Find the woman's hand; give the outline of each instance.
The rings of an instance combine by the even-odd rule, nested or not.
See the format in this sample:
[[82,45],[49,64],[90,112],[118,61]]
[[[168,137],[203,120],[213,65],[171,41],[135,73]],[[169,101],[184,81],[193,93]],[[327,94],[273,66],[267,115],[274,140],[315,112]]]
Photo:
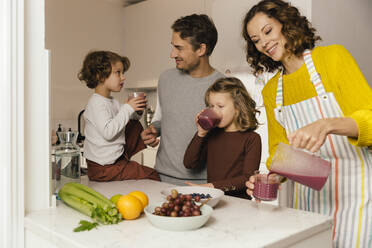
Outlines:
[[246,192],[249,196],[253,196],[254,186],[254,184],[256,180],[257,175],[253,175],[249,177],[249,181],[245,181],[247,182],[245,184],[247,188]]
[[317,152],[324,143],[329,132],[328,123],[327,119],[321,119],[301,128],[290,134],[288,136],[289,143],[294,147],[308,150],[311,152]]
[[303,127],[288,135],[288,139],[290,144],[294,147],[308,150],[311,152],[317,152],[326,140],[328,134],[344,135],[350,137],[357,138],[359,133],[357,123],[351,118],[346,117],[344,118],[331,118],[321,119]]
[[186,181],[185,184],[187,184],[189,186],[198,186],[207,187],[214,188],[214,185],[211,183],[201,184],[197,184]]

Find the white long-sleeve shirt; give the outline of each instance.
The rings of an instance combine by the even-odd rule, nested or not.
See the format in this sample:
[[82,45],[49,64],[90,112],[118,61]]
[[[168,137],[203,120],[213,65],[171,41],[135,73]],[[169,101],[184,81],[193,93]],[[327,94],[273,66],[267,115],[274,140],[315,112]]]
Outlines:
[[115,98],[107,98],[95,93],[94,93],[89,100],[84,113],[85,126],[84,131],[85,136],[84,147],[84,157],[101,165],[112,164],[123,154],[125,141],[125,127],[133,115],[133,119],[137,119],[139,116],[135,114],[134,109],[128,104],[120,104]]

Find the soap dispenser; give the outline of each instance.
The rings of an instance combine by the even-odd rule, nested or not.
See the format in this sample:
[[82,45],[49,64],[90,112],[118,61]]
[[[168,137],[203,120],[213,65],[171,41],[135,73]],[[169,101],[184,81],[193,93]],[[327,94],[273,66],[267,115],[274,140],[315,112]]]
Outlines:
[[[61,132],[62,131],[61,124],[58,124],[58,127],[57,132]],[[60,140],[57,134],[57,140],[56,145],[59,145],[60,144]]]

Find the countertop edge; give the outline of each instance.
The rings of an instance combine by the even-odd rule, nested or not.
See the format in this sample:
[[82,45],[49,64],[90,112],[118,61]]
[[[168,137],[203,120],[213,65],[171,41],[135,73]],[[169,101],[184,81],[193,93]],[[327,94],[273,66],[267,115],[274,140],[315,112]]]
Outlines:
[[80,248],[85,248],[87,247],[83,245],[73,241],[73,239],[69,239],[66,235],[62,234],[59,234],[54,231],[46,226],[39,223],[26,215],[24,219],[24,225],[25,229],[52,243],[58,247]]
[[[292,235],[281,240],[267,245],[268,246],[264,246],[268,248],[272,247],[279,248],[284,247],[288,247],[313,236],[320,233],[332,228],[333,223],[333,219],[334,218],[330,217],[328,218],[330,219],[325,222],[311,227],[310,229],[304,230],[299,233],[295,235]],[[280,242],[280,244],[277,243]]]

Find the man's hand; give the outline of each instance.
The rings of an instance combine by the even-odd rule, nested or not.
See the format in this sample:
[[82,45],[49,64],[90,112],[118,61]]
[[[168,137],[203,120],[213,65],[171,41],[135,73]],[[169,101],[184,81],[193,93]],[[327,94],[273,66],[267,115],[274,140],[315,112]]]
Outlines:
[[145,144],[146,145],[153,147],[154,147],[158,145],[160,141],[157,137],[157,132],[154,126],[152,125],[146,128],[146,129],[142,131],[141,136],[141,137]]

